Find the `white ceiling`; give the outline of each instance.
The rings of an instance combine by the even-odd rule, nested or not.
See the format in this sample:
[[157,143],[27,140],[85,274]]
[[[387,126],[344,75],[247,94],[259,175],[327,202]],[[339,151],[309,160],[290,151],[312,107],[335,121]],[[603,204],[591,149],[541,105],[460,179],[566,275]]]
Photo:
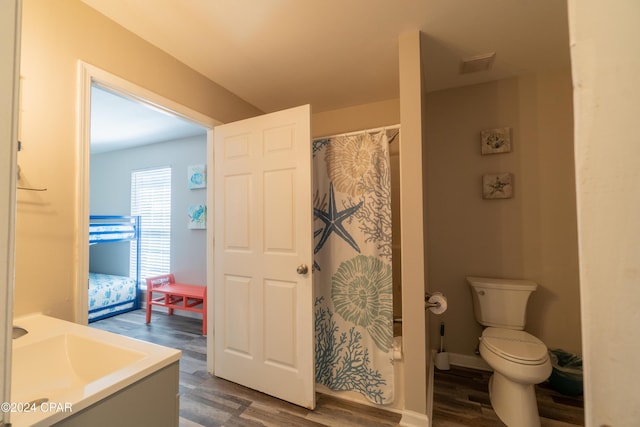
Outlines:
[[[408,31],[419,30],[423,33],[422,48],[427,92],[570,66],[566,1],[562,0],[146,0],[82,0],[87,4],[265,112],[269,112],[309,103],[318,112],[399,97],[398,70],[398,36]],[[495,51],[496,56],[492,70],[463,75],[459,73],[461,59]]]
[[206,135],[206,129],[197,125],[153,107],[113,93],[97,86],[93,86],[91,94],[91,153],[96,154],[148,144],[173,140],[200,135]]

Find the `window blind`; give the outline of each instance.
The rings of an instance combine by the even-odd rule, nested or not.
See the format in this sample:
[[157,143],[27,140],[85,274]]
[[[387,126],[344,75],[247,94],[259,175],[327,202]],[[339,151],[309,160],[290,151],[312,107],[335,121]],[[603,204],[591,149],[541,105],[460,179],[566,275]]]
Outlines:
[[[148,277],[170,273],[171,227],[171,167],[158,168],[132,171],[131,176],[131,214],[141,216],[140,255],[140,277],[142,281]],[[131,258],[130,267],[131,278],[135,276],[135,258]],[[131,256],[135,257],[136,243],[132,241]]]

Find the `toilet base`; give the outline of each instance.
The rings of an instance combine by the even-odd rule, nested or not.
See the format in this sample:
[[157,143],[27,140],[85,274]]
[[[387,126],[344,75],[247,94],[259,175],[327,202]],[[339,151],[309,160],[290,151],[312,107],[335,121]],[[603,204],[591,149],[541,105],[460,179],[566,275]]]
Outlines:
[[489,381],[489,393],[492,406],[499,418],[509,427],[540,427],[540,421],[535,393],[535,386],[532,384],[521,384],[509,380],[498,372],[494,372]]

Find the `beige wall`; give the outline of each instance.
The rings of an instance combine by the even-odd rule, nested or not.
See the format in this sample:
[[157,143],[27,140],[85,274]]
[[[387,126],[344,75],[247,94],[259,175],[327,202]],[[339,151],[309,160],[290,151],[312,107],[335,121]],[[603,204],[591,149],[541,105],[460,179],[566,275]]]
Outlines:
[[614,2],[604,2],[597,0],[569,0],[569,20],[574,87],[576,167],[579,218],[581,290],[582,298],[585,387],[585,420],[587,426],[637,426],[640,419],[640,400],[638,396],[638,355],[640,351],[640,206],[640,136],[635,127],[640,116],[640,57],[639,53],[640,30],[638,23],[640,4],[637,0],[622,0]]
[[[573,157],[573,123],[571,74],[567,71],[524,77],[430,93],[427,97],[427,178],[429,199],[428,218],[428,249],[430,290],[443,292],[448,298],[449,308],[439,319],[446,323],[445,349],[453,353],[473,355],[481,329],[474,318],[470,291],[464,277],[468,275],[532,279],[540,285],[530,299],[526,329],[544,341],[549,348],[559,348],[581,354],[580,309],[575,188]],[[481,194],[481,178],[484,173],[509,172],[514,174],[514,198],[499,200],[483,200]],[[480,155],[480,134],[482,128],[512,127],[512,152],[504,154]],[[439,321],[432,321],[431,334],[433,348],[437,344]]]
[[400,123],[400,99],[389,100],[312,114],[312,135],[314,138],[333,135],[355,131],[395,125]]
[[76,129],[77,74],[78,60],[82,60],[219,121],[225,122],[257,115],[259,111],[227,91],[136,36],[120,27],[77,0],[50,1],[46,0],[25,0],[23,6],[23,21],[21,75],[22,80],[20,137],[25,147],[17,158],[22,172],[21,184],[49,188],[45,193],[21,192],[18,197],[15,308],[16,315],[39,311],[68,320],[73,319],[77,250],[74,246],[77,222],[76,193],[79,162]]

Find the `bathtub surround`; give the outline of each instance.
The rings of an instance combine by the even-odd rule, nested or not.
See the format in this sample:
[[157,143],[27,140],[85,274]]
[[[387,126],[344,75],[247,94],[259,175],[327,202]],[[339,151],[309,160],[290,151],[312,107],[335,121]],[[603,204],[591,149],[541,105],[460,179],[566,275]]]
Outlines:
[[391,181],[387,131],[382,129],[313,140],[314,202],[314,233],[315,239],[314,262],[316,357],[316,382],[336,391],[357,391],[375,404],[390,404],[394,399],[393,356],[393,320],[391,206]]

